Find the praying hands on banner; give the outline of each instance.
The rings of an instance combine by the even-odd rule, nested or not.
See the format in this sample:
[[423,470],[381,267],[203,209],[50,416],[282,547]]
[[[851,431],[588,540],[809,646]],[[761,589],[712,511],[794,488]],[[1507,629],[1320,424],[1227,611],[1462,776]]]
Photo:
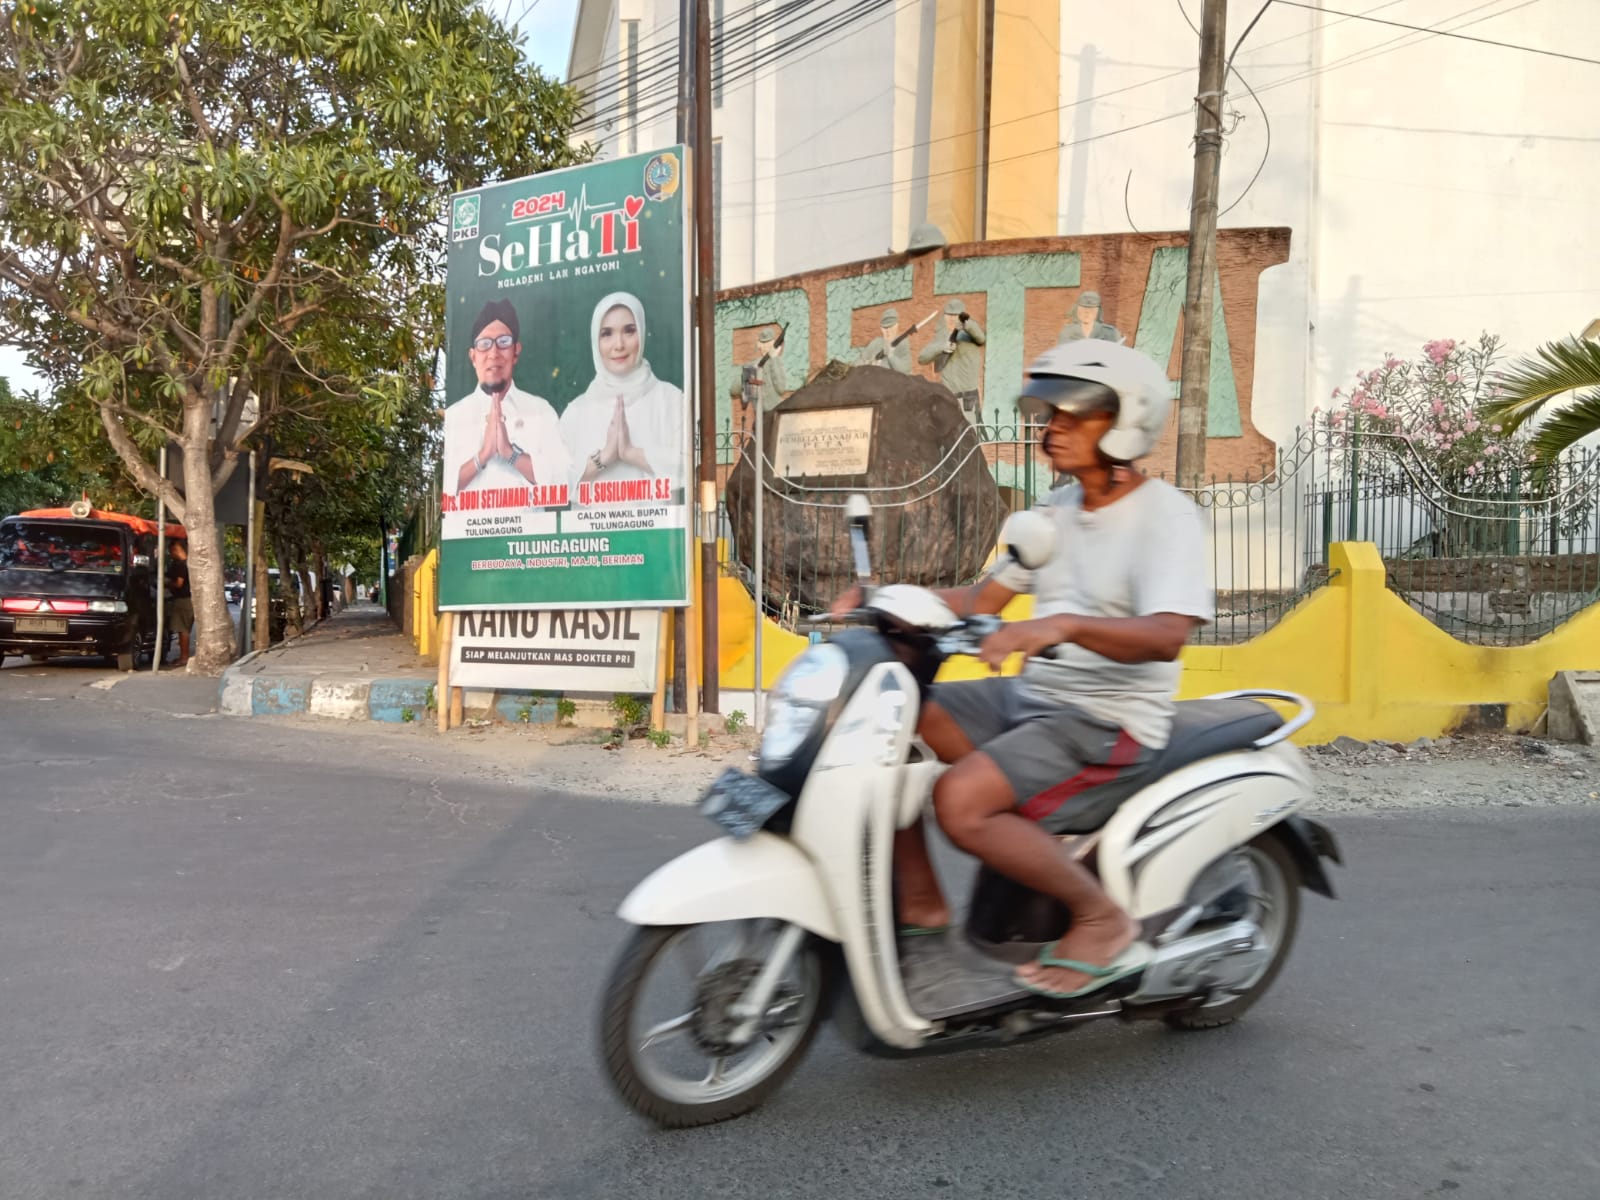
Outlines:
[[586,482],[593,479],[616,462],[620,461],[650,474],[655,473],[643,450],[633,444],[628,423],[624,399],[618,395],[604,444],[601,449],[592,453],[585,462],[582,480]]

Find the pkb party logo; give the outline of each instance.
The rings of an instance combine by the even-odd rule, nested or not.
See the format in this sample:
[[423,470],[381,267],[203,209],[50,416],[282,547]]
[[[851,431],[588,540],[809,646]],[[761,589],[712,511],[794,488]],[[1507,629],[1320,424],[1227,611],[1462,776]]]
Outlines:
[[452,209],[452,220],[451,239],[453,243],[474,239],[478,236],[481,210],[481,197],[477,195],[462,195],[454,198]]
[[647,197],[654,202],[669,199],[678,191],[681,180],[681,168],[677,155],[671,152],[654,155],[645,166],[643,177],[643,187]]

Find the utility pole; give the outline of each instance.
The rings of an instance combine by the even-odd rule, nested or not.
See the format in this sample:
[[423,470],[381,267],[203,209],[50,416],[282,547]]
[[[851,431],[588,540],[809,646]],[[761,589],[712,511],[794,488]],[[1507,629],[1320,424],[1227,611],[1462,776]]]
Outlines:
[[719,712],[718,595],[717,540],[716,536],[715,343],[714,331],[716,272],[713,222],[711,33],[709,0],[696,0],[694,40],[694,186],[697,268],[696,320],[697,330],[696,376],[699,406],[701,558],[701,712]]
[[[678,0],[679,15],[678,52],[679,69],[675,139],[678,144],[691,145],[694,114],[692,71],[697,0]],[[671,623],[672,662],[669,670],[674,713],[687,712],[686,691],[688,677],[686,655],[688,610],[680,607],[669,610],[665,616]]]
[[1225,44],[1226,0],[1204,0],[1200,32],[1199,90],[1196,100],[1196,121],[1179,404],[1176,473],[1179,488],[1200,487],[1205,467],[1216,257],[1215,253],[1222,129],[1221,124],[1226,73]]
[[686,145],[691,143],[694,115],[693,82],[691,74],[694,51],[694,31],[697,20],[697,0],[679,0],[679,43],[678,47],[680,68],[675,116],[676,120],[676,141]]

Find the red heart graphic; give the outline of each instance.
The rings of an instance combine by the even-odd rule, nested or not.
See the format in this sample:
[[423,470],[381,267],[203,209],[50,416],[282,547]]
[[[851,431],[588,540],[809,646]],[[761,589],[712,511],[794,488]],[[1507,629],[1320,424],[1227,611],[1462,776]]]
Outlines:
[[624,207],[627,217],[631,220],[636,219],[644,207],[645,202],[642,197],[630,196],[625,199]]

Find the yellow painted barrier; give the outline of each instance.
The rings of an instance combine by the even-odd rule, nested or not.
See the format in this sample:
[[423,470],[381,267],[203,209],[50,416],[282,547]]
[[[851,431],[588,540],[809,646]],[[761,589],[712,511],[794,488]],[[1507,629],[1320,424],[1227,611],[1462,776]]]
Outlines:
[[437,577],[439,556],[438,549],[434,547],[418,564],[412,578],[413,641],[419,656],[430,659],[438,654],[438,644]]
[[1405,741],[1444,734],[1475,718],[1478,706],[1504,705],[1506,728],[1529,729],[1546,707],[1549,681],[1559,671],[1600,669],[1600,605],[1593,605],[1552,633],[1531,644],[1514,647],[1483,647],[1460,642],[1437,628],[1387,589],[1384,564],[1371,543],[1342,543],[1330,548],[1331,580],[1261,637],[1233,647],[1196,646],[1186,650],[1180,695],[1186,698],[1242,687],[1285,688],[1311,697],[1319,714],[1298,740],[1319,744],[1344,734],[1358,739]]
[[[1184,651],[1180,698],[1251,687],[1290,690],[1307,696],[1317,705],[1317,717],[1295,740],[1310,745],[1345,735],[1365,740],[1405,741],[1444,734],[1474,718],[1480,705],[1504,706],[1507,728],[1528,729],[1545,709],[1549,679],[1562,670],[1600,670],[1600,604],[1595,604],[1540,641],[1517,647],[1483,647],[1460,642],[1440,630],[1388,590],[1383,561],[1370,543],[1341,543],[1330,548],[1332,578],[1262,636],[1235,646],[1190,646]],[[754,601],[737,579],[720,579],[722,688],[749,691],[754,681]],[[763,679],[768,687],[808,642],[768,619],[763,632]],[[984,677],[987,669],[972,659],[957,659],[945,665],[940,680]],[[1009,620],[1025,619],[1032,613],[1032,597],[1018,596],[1002,615]]]

